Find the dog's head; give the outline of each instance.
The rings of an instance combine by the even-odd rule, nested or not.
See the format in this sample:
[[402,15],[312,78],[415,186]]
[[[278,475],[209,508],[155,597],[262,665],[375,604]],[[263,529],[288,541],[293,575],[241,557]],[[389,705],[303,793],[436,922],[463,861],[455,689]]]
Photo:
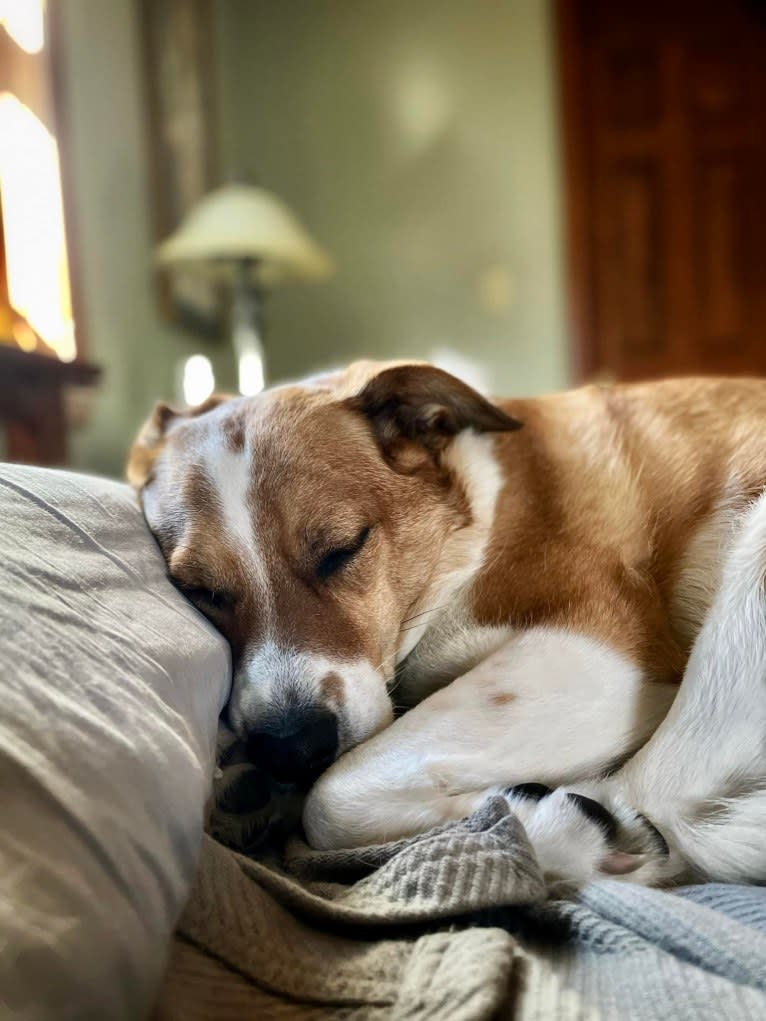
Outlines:
[[233,652],[234,680],[229,706],[230,725],[249,746],[253,759],[282,781],[308,782],[342,752],[386,726],[393,719],[389,690],[397,663],[408,653],[427,622],[427,612],[478,565],[495,507],[481,487],[499,488],[497,469],[476,486],[471,467],[490,440],[480,434],[515,429],[519,424],[459,380],[435,368],[416,364],[384,366],[361,362],[342,372],[246,398],[216,398],[183,414],[159,404],[131,450],[127,475],[141,494],[144,513],[166,559],[171,579],[229,640]]

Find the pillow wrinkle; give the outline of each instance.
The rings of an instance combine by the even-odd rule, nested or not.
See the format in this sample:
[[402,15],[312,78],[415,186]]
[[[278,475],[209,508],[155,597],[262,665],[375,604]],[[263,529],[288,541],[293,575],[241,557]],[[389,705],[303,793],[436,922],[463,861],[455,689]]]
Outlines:
[[170,584],[162,558],[127,486],[111,481],[21,466],[1,466],[0,471],[0,791],[4,821],[0,837],[0,1010],[38,1019],[135,1019],[149,1014],[164,967],[173,929],[188,895],[200,849],[205,805],[213,772],[217,720],[228,693],[230,664],[228,645]]

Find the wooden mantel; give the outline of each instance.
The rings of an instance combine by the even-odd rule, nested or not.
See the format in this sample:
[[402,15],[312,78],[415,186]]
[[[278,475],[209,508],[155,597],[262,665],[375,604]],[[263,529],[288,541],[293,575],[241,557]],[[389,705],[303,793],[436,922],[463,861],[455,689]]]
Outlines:
[[0,343],[0,425],[4,426],[6,437],[6,458],[11,461],[43,465],[61,465],[66,463],[68,427],[64,395],[67,387],[93,385],[100,377],[100,369],[83,361],[63,362],[55,358],[35,353],[25,353],[17,347]]

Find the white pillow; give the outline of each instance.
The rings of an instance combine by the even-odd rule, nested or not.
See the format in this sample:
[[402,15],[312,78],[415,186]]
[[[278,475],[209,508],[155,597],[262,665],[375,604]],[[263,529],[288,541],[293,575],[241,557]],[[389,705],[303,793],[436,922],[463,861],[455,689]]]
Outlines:
[[0,1015],[26,1018],[85,1019],[138,1018],[149,1011],[163,971],[174,925],[187,896],[201,842],[204,810],[212,774],[217,718],[229,690],[228,646],[167,581],[163,561],[127,486],[81,475],[0,464]]

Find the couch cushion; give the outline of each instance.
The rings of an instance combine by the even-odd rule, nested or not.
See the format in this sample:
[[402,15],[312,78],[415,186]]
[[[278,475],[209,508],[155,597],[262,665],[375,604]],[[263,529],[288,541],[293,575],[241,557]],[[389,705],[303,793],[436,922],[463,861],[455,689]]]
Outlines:
[[228,692],[229,664],[227,645],[167,581],[163,561],[128,488],[118,483],[50,470],[2,465],[0,471],[0,1013],[27,1018],[137,1018],[149,1010],[166,961],[171,933],[190,887],[202,838],[203,815],[212,772],[217,718]]

